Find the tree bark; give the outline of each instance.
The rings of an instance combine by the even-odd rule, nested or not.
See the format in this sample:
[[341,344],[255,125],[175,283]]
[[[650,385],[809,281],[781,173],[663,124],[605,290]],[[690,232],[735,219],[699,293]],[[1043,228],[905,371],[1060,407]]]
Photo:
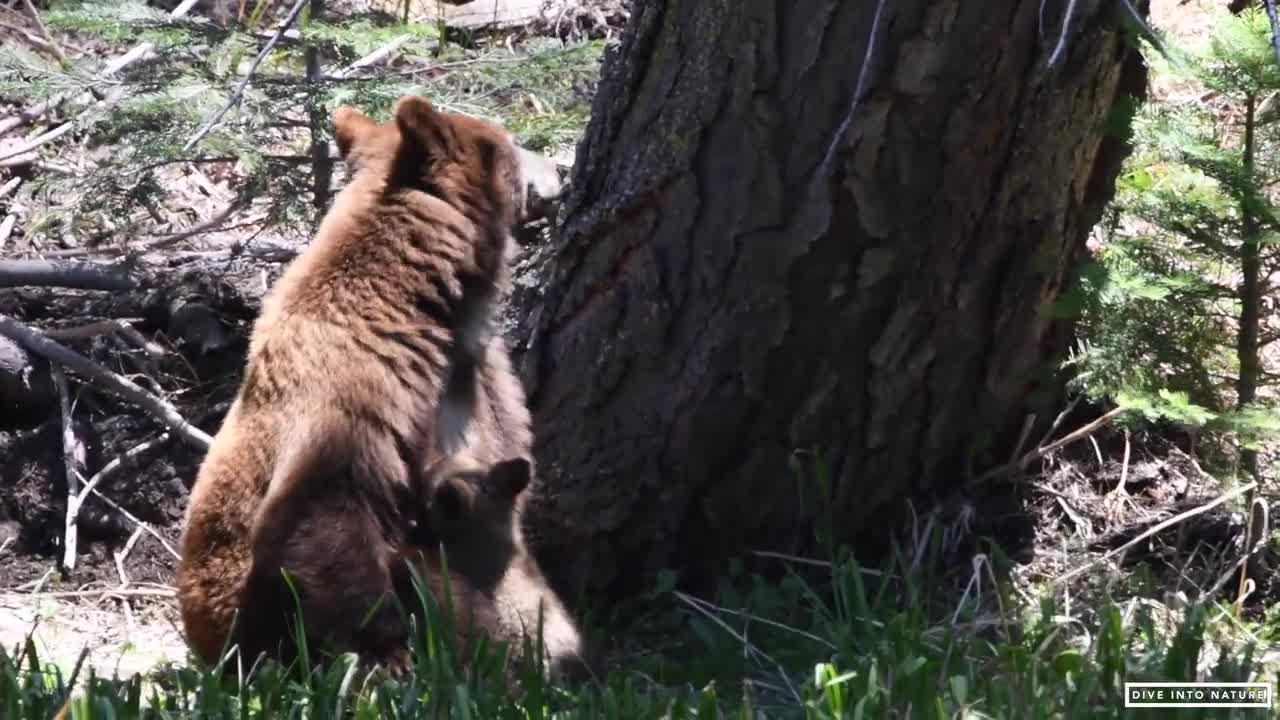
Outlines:
[[[1239,366],[1239,374],[1236,385],[1237,395],[1237,408],[1243,410],[1254,403],[1260,379],[1259,336],[1261,320],[1261,287],[1260,230],[1252,188],[1242,198],[1240,209],[1243,230],[1239,254],[1241,281],[1238,291],[1240,308],[1237,337],[1237,359]],[[1256,143],[1256,118],[1257,98],[1250,93],[1246,99],[1243,157],[1242,161],[1243,169],[1253,182],[1254,178]],[[1260,480],[1257,450],[1242,446],[1240,450],[1241,468],[1254,480]],[[1246,501],[1252,503],[1252,492]]]
[[[324,129],[330,120],[319,101],[319,84],[324,81],[321,54],[315,40],[309,42],[304,52],[306,79],[311,91],[308,96],[308,109],[311,137],[310,151],[312,167],[313,205],[317,210],[315,223],[318,225],[328,206],[331,195],[333,160],[329,154],[329,146]],[[309,20],[319,21],[324,11],[325,0],[309,0]]]
[[[726,557],[752,550],[803,550],[816,520],[829,511],[838,537],[882,537],[892,529],[903,500],[921,491],[959,486],[969,465],[1003,462],[1028,409],[1028,395],[1069,333],[1054,330],[1050,311],[1109,195],[1127,144],[1104,131],[1121,96],[1145,94],[1145,68],[1124,37],[1120,4],[1105,0],[1050,4],[1029,1],[883,0],[879,3],[782,0],[771,2],[637,0],[618,50],[607,57],[589,129],[579,148],[560,238],[526,258],[513,300],[514,346],[534,408],[539,484],[526,522],[533,547],[561,590],[631,591],[665,566],[705,579],[722,572]],[[829,498],[789,470],[794,450],[813,448],[830,470]],[[1053,69],[1048,66],[1067,4],[1075,8],[1065,51]]]

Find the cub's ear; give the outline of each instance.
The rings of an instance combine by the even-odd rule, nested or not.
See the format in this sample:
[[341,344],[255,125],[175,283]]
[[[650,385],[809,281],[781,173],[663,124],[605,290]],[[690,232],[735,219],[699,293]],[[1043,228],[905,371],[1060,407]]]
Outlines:
[[371,132],[376,129],[377,123],[352,107],[346,106],[340,106],[334,111],[335,140],[342,158],[346,161],[352,149],[360,137]]
[[526,458],[517,458],[500,462],[492,466],[489,475],[489,481],[493,487],[506,495],[513,498],[517,496],[527,488],[531,481],[531,465]]
[[397,103],[394,113],[395,121],[401,134],[402,146],[428,158],[446,156],[449,150],[452,134],[447,118],[433,106],[428,99],[418,96],[404,96]]

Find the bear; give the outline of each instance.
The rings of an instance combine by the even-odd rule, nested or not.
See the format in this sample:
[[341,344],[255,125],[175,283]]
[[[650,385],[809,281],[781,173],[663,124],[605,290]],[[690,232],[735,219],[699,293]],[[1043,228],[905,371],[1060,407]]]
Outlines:
[[[282,570],[293,570],[286,589],[299,604],[308,636],[336,652],[354,651],[366,663],[392,663],[403,654],[406,624],[386,601],[395,594],[395,564],[422,509],[432,502],[429,467],[459,452],[471,425],[468,406],[454,407],[457,396],[474,401],[475,392],[455,391],[455,367],[479,367],[495,345],[493,306],[507,286],[511,231],[534,197],[555,198],[560,178],[552,162],[520,148],[506,131],[491,122],[437,110],[426,97],[406,96],[397,101],[391,121],[379,124],[348,106],[334,111],[335,138],[351,177],[324,217],[310,246],[290,264],[267,296],[252,330],[244,378],[196,476],[184,521],[176,592],[188,644],[199,659],[214,664],[231,641],[252,659],[259,652],[275,653],[285,639],[271,598],[279,599]],[[465,576],[467,569],[453,564],[449,571]]]
[[[437,451],[428,460],[428,466],[451,467],[461,463],[495,464],[506,458],[523,458],[532,465],[533,442],[532,423],[523,386],[512,367],[506,342],[500,333],[488,332],[489,341],[483,350],[473,349],[454,357],[440,424],[452,427],[451,437],[458,438],[458,454],[447,458]],[[527,565],[525,573],[513,574],[504,588],[522,589],[518,596],[504,591],[503,637],[514,642],[518,625],[528,630],[537,623],[539,603],[543,603],[543,631],[544,655],[552,670],[561,677],[580,678],[593,672],[579,631],[557,595],[551,590],[532,556],[527,552],[520,523],[528,493],[518,493],[514,510],[519,556]],[[525,198],[526,207],[555,198],[559,189],[554,182],[529,183],[530,195]],[[346,164],[359,167],[361,161],[348,142],[339,142],[339,149]],[[523,164],[533,165],[544,160],[517,145]]]
[[[322,638],[332,646],[370,648],[393,675],[407,671],[409,656],[404,615],[421,610],[420,588],[452,614],[457,657],[469,659],[481,634],[510,645],[508,676],[522,656],[523,640],[534,635],[529,624],[541,618],[545,636],[556,640],[545,644],[544,659],[554,674],[567,675],[579,668],[580,644],[577,627],[547,585],[521,538],[516,510],[531,481],[531,463],[523,457],[488,465],[460,452],[433,463],[423,475],[425,501],[404,532],[390,538],[375,518],[354,516],[350,509],[319,501],[306,504],[307,516],[295,532],[264,538],[269,543],[255,559],[265,569],[287,568],[293,589],[271,573],[252,569],[243,595],[245,607],[253,608],[237,637],[251,658],[264,651],[286,664],[297,657],[295,602],[313,614],[302,618],[304,631],[309,624],[327,629]],[[343,594],[304,599],[298,589],[338,582],[357,588],[372,583],[371,575],[385,573],[391,578],[390,590],[374,612]],[[341,536],[379,545],[385,566],[372,569],[352,561],[352,547],[332,544],[332,522],[362,529]],[[319,634],[303,633],[309,649]]]
[[[532,477],[532,464],[528,458],[516,458],[495,463],[480,462],[466,451],[433,462],[425,476],[431,488],[422,494],[431,499],[424,506],[425,517],[415,525],[399,555],[403,562],[397,585],[402,607],[417,608],[420,604],[409,573],[416,571],[436,598],[447,598],[453,605],[460,650],[468,657],[480,632],[509,645],[508,674],[523,656],[524,642],[543,642],[542,661],[555,677],[579,679],[590,673],[578,627],[548,583],[525,544],[520,526],[520,510]],[[446,575],[449,583],[447,594],[442,586]],[[443,573],[441,557],[450,571]]]

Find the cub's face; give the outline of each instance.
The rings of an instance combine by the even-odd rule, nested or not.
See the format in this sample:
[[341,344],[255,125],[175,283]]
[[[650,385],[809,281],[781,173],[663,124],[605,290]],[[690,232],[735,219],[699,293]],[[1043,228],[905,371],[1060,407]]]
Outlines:
[[511,225],[532,217],[543,202],[559,198],[562,188],[554,161],[519,147],[510,133],[494,123],[462,115],[438,111],[425,97],[405,96],[398,101],[391,120],[381,125],[354,109],[343,105],[335,111],[335,137],[339,152],[354,174],[376,173],[384,176],[391,185],[417,188],[439,196],[457,206],[465,207]]
[[525,551],[517,536],[517,501],[530,483],[531,465],[524,458],[502,461],[488,468],[463,461],[447,460],[428,470],[427,509],[424,528],[431,541],[437,542],[445,548],[451,571],[467,577],[473,587],[488,590],[496,586],[509,568],[525,560]]
[[449,459],[427,470],[426,515],[421,533],[414,541],[423,547],[443,547],[450,575],[465,580],[467,586],[492,599],[496,610],[498,639],[511,643],[513,651],[520,653],[523,636],[533,640],[541,621],[544,657],[553,673],[570,676],[584,672],[582,637],[575,621],[557,597],[521,539],[517,503],[531,482],[531,465],[526,459],[510,459],[485,468],[464,459]]

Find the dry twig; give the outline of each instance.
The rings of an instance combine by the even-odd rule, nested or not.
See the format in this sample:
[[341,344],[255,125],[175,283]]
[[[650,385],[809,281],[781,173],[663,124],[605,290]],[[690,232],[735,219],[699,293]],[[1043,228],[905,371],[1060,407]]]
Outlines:
[[89,255],[126,255],[132,253],[144,252],[167,248],[194,236],[212,231],[223,225],[240,206],[238,203],[232,203],[210,218],[186,229],[145,242],[139,247],[116,245],[108,247],[90,247],[84,246],[50,251],[42,254],[47,258],[65,258]]
[[35,160],[34,151],[40,147],[68,133],[75,126],[71,120],[36,137],[22,146],[6,154],[0,156],[0,167],[11,167],[31,164]]
[[[121,550],[114,553],[113,557],[121,584],[119,590],[126,590],[130,583],[124,568],[124,561],[142,535],[143,527],[137,527]],[[127,625],[132,628],[136,625],[131,606],[128,598],[122,598],[122,606]]]
[[0,221],[0,250],[3,250],[16,225],[17,215],[11,212],[4,217],[3,221]]
[[672,590],[672,593],[679,599],[694,609],[720,627],[732,637],[742,643],[745,651],[750,654],[767,661],[773,665],[786,684],[791,694],[798,703],[803,704],[803,700],[794,686],[782,665],[766,653],[758,648],[745,637],[704,606],[705,602],[679,591]]
[[1033,462],[1065,446],[1088,436],[1108,423],[1124,411],[1124,408],[1118,407],[1113,409],[1091,422],[1064,436],[1058,440],[1030,451],[1016,461],[995,468],[978,477],[974,482],[981,483],[1011,472],[1024,469]]

